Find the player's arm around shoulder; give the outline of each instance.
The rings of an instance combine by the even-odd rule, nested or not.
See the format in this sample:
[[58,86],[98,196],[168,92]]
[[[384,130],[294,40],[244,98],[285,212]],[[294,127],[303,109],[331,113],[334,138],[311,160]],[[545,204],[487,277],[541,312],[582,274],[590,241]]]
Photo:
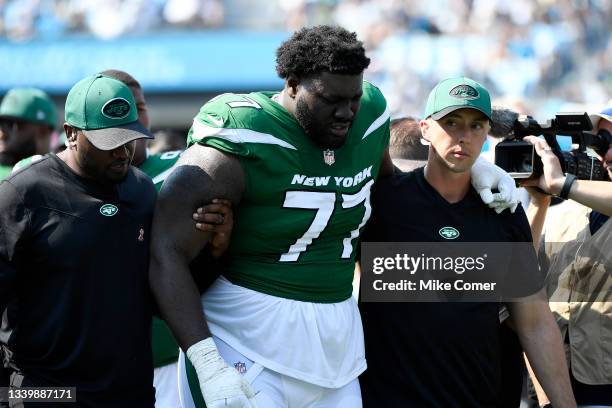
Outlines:
[[240,199],[244,186],[244,176],[239,161],[234,157],[213,148],[195,144],[184,152],[171,175],[167,178],[159,194],[154,215],[149,277],[152,290],[157,301],[163,318],[167,321],[181,347],[186,350],[195,343],[210,336],[201,311],[200,297],[189,271],[189,263],[207,243],[210,238],[210,233],[197,230],[192,220],[192,215],[198,207],[210,202],[217,197],[225,198],[236,204]]

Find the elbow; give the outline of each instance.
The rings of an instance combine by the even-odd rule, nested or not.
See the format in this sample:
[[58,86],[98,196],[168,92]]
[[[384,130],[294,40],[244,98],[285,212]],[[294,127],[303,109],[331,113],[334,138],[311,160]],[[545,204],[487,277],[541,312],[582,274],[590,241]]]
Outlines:
[[556,340],[560,336],[558,327],[552,314],[547,304],[541,306],[537,314],[537,316],[527,320],[522,326],[523,326],[520,331],[522,335],[521,336],[532,341],[538,339],[552,339]]

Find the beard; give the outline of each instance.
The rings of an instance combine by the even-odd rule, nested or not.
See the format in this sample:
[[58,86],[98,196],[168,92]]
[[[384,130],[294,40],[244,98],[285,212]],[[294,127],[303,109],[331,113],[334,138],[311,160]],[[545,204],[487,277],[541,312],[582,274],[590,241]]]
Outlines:
[[295,104],[295,118],[311,141],[319,147],[325,149],[336,149],[342,147],[346,141],[348,134],[341,136],[334,135],[321,119],[316,116],[303,98],[298,98]]
[[316,120],[315,116],[312,112],[303,98],[298,98],[295,110],[295,117],[309,139],[319,147],[327,149],[335,149],[340,147],[346,142],[346,137],[340,139],[329,133],[328,129],[323,126],[320,121]]
[[295,114],[296,119],[308,137],[316,143],[320,142],[322,138],[317,135],[321,133],[320,132],[316,125],[312,114],[307,104],[303,98],[298,98],[296,103]]
[[87,155],[81,153],[79,162],[82,171],[86,174],[88,178],[98,183],[108,185],[121,183],[127,177],[127,171],[120,173],[116,173],[111,171],[107,168],[102,167],[92,158]]

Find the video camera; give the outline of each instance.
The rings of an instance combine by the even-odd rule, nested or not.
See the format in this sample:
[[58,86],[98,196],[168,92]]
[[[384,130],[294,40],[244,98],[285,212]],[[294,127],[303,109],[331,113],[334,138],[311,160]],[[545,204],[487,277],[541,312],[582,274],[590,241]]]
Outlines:
[[[496,145],[495,154],[495,163],[510,174],[515,179],[529,178],[533,176],[538,177],[542,174],[543,168],[541,159],[537,154],[533,145],[522,140],[525,136],[531,135],[538,136],[543,135],[554,154],[558,157],[564,172],[574,174],[578,179],[591,180],[609,180],[607,173],[599,160],[587,154],[587,148],[594,150],[599,156],[604,156],[612,142],[612,135],[606,130],[601,130],[597,133],[592,132],[593,126],[587,113],[559,113],[544,123],[537,122],[532,116],[522,115],[515,119],[506,135],[493,135],[504,136],[505,140]],[[562,151],[556,139],[556,135],[566,135],[572,137],[572,145],[578,146],[570,152]],[[492,126],[495,127],[495,109]],[[509,115],[497,115],[506,119]]]

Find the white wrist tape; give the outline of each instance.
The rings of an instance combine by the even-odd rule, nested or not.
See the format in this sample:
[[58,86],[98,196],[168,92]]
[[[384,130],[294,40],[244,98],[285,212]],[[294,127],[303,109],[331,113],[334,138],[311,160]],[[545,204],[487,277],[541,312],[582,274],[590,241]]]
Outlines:
[[227,365],[220,355],[212,337],[209,337],[194,344],[187,350],[186,354],[194,367],[201,383],[213,377],[218,372],[224,369]]
[[247,407],[252,408],[257,406],[255,399],[255,395],[248,381],[241,376],[235,369],[228,366],[219,353],[213,339],[210,337],[193,345],[187,350],[186,354],[193,365],[197,374],[201,392],[208,408],[242,408]]

